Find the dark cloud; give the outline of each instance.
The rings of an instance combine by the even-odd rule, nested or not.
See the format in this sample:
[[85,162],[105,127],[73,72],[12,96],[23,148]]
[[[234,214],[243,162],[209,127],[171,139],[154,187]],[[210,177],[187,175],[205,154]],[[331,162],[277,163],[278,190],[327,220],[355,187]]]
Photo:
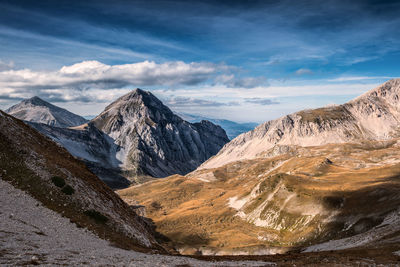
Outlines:
[[25,99],[21,97],[15,97],[7,95],[1,95],[0,93],[0,100],[12,100],[19,101]]

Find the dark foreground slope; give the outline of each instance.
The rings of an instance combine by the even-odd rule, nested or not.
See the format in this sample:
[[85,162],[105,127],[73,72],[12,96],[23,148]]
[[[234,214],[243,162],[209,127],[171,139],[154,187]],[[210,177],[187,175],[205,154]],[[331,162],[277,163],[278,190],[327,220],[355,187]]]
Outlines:
[[28,193],[48,208],[61,214],[79,226],[87,228],[102,237],[121,247],[138,249],[148,251],[152,250],[163,251],[155,239],[153,229],[98,178],[88,170],[84,164],[73,157],[63,148],[19,120],[0,112],[0,178],[9,182],[16,187]]

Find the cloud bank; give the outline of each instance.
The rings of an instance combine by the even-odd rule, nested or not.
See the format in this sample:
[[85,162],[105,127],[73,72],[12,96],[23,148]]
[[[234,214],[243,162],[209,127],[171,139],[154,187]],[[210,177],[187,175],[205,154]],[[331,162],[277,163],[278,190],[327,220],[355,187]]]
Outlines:
[[265,78],[237,78],[231,72],[235,69],[223,64],[217,64],[205,62],[197,62],[187,63],[180,61],[157,63],[153,61],[145,61],[131,64],[113,65],[104,64],[98,61],[84,61],[79,63],[68,66],[64,66],[58,70],[54,71],[36,71],[28,69],[13,70],[11,65],[6,63],[0,62],[0,97],[3,99],[20,99],[32,96],[37,95],[56,102],[73,101],[88,102],[93,101],[97,101],[96,96],[91,91],[96,90],[119,89],[129,87],[184,87],[198,85],[206,83],[217,83],[222,84],[228,87],[239,87],[250,88],[256,86],[265,81]]

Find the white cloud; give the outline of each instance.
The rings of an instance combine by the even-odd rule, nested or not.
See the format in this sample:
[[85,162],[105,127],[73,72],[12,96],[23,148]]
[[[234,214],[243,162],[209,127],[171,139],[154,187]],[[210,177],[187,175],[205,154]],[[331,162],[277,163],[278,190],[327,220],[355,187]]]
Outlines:
[[234,67],[206,62],[197,62],[187,63],[180,61],[157,63],[153,61],[145,61],[131,64],[113,65],[104,64],[98,61],[84,61],[73,65],[63,67],[55,71],[36,71],[29,69],[23,69],[15,70],[7,68],[0,72],[0,97],[11,99],[21,99],[37,95],[50,101],[59,102],[73,101],[78,102],[95,102],[99,100],[100,96],[92,93],[99,90],[109,90],[140,87],[183,87],[216,83],[229,87],[252,88],[265,82],[265,78],[259,77],[251,77],[237,78],[231,73],[237,71]]
[[188,85],[197,84],[208,80],[218,71],[222,68],[217,65],[209,63],[185,63],[180,61],[158,64],[152,61],[146,61],[137,63],[120,65],[108,65],[95,61],[86,61],[69,66],[64,66],[60,70],[51,72],[45,72],[33,71],[28,69],[4,71],[0,72],[0,86],[14,88],[49,88],[53,89],[58,88],[86,89],[91,88],[120,88],[127,85],[144,86],[169,85]]
[[304,75],[313,74],[312,70],[304,68],[301,68],[296,71],[295,72],[296,75]]

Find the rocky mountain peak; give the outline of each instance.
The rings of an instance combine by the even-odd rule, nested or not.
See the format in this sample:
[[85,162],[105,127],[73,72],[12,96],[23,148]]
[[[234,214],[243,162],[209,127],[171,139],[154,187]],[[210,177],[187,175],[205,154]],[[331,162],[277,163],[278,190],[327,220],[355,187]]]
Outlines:
[[42,99],[35,95],[34,97],[24,100],[6,110],[7,113],[19,119],[31,122],[41,123],[53,126],[60,127],[70,127],[80,125],[86,122],[87,120],[80,116],[70,112],[62,108],[56,106]]
[[119,98],[105,108],[105,112],[106,111],[113,109],[125,110],[130,109],[142,109],[146,108],[152,110],[160,110],[166,113],[172,113],[172,111],[167,107],[156,97],[149,91],[141,90],[143,89],[136,88],[129,93]]
[[24,100],[22,103],[35,105],[38,106],[53,106],[53,105],[45,101],[39,97],[38,96],[34,96],[34,97]]
[[105,110],[98,116],[91,121],[100,129],[107,133],[118,130],[123,124],[136,125],[137,123],[142,124],[147,124],[152,125],[163,122],[163,124],[174,121],[182,120],[177,116],[155,96],[151,92],[136,88],[129,93],[119,98],[105,108]]
[[195,169],[200,164],[219,150],[225,143],[229,141],[224,130],[208,121],[192,124],[182,119],[176,115],[156,97],[150,92],[138,88],[119,98],[108,106],[102,113],[91,121],[97,128],[112,138],[119,147],[115,157],[122,163],[124,169],[135,170],[136,174],[144,174],[159,177],[177,173],[183,174]]

